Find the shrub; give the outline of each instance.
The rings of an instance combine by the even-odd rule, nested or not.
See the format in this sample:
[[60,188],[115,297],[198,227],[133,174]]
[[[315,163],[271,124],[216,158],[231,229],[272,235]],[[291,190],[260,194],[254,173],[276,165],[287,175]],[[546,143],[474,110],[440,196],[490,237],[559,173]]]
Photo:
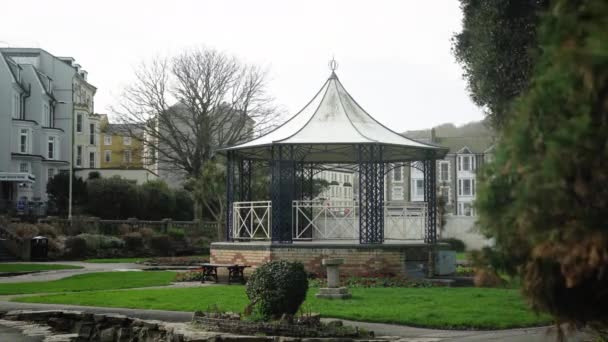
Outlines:
[[251,312],[252,308],[257,308],[257,313],[261,315],[266,319],[279,318],[285,314],[294,316],[305,299],[308,288],[308,283],[307,274],[302,263],[298,262],[278,261],[271,261],[257,268],[248,281],[246,285],[246,292],[249,299],[250,303],[246,311]]
[[87,203],[88,212],[93,215],[105,219],[125,219],[129,217],[135,217],[137,213],[138,199],[138,188],[134,182],[116,176],[109,178],[104,178],[89,180],[87,183]]
[[66,256],[74,258],[82,258],[86,256],[88,251],[87,247],[87,243],[85,239],[79,236],[73,236],[67,238],[65,242],[65,248]]
[[185,233],[183,229],[177,228],[170,228],[167,232],[167,234],[171,239],[176,240],[184,240],[185,238]]
[[450,249],[460,253],[460,252],[464,252],[466,250],[466,246],[464,242],[462,240],[455,238],[445,238],[447,239],[442,239],[438,242],[445,243],[446,243],[450,245]]
[[150,238],[156,235],[155,231],[153,229],[146,227],[139,229],[139,231],[138,231],[142,236],[145,241],[150,240]]
[[200,271],[189,271],[187,272],[182,272],[177,274],[175,281],[180,282],[196,281],[200,281],[204,280],[203,277],[203,273]]
[[126,249],[131,251],[135,251],[140,249],[143,248],[143,241],[142,234],[137,232],[131,232],[133,233],[128,233],[124,235],[123,234],[122,240],[124,241]]
[[139,187],[139,194],[140,200],[138,217],[150,220],[159,220],[171,217],[174,213],[176,204],[174,192],[170,189],[164,181],[160,180],[155,180],[146,182]]
[[38,235],[39,232],[37,226],[32,224],[26,223],[14,223],[9,226],[12,231],[19,237],[25,239],[29,239],[33,237]]
[[505,285],[505,281],[493,270],[489,268],[484,268],[475,270],[474,283],[476,287],[500,287]]
[[121,236],[127,235],[127,234],[131,233],[132,229],[130,225],[126,224],[123,223],[118,226],[118,231]]
[[38,235],[44,236],[48,238],[56,238],[58,235],[56,229],[52,226],[51,225],[42,223],[37,225],[38,231]]
[[168,236],[166,235],[158,235],[156,236],[152,236],[149,241],[150,247],[155,253],[156,254],[164,256],[169,254],[170,250],[170,241]]
[[106,249],[119,248],[123,248],[125,244],[123,240],[113,236],[102,235],[96,234],[85,234],[87,233],[78,235],[78,236],[85,240],[88,249],[91,250]]

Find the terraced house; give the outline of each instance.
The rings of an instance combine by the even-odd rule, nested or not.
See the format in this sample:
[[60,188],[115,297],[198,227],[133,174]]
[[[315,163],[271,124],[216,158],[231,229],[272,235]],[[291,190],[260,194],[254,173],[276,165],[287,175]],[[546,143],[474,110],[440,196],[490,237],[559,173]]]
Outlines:
[[[40,48],[0,48],[0,210],[35,211],[43,211],[47,200],[46,187],[48,180],[61,171],[69,170],[72,153],[72,128],[78,141],[82,140],[79,133],[83,136],[90,132],[89,120],[93,111],[95,88],[87,80],[87,72],[70,57],[57,57]],[[88,148],[89,144],[80,148],[74,146],[75,159],[81,164],[89,163],[94,148]]]

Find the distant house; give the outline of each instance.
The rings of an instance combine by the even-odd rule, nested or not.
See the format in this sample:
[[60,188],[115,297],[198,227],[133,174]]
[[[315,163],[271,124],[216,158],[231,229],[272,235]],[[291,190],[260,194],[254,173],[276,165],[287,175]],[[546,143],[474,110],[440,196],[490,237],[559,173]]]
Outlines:
[[[449,152],[444,159],[436,161],[438,193],[446,200],[447,212],[454,215],[463,216],[476,216],[473,205],[477,192],[477,172],[481,166],[492,158],[495,144],[495,136],[488,130],[479,131],[469,130],[460,136],[442,136],[433,129],[424,131],[407,132],[403,134],[417,140],[431,143],[449,148]],[[391,171],[387,172],[385,198],[392,201],[410,201],[415,202],[424,200],[424,180],[423,173],[418,165],[403,168],[393,164]]]
[[110,123],[106,114],[96,114],[99,119],[99,125],[98,150],[97,154],[100,154],[100,161],[97,165],[90,164],[88,168],[84,168],[76,171],[77,176],[85,179],[88,178],[90,172],[97,172],[103,177],[119,176],[128,179],[141,183],[159,178],[156,173],[144,167],[143,152],[143,130],[140,125],[132,124],[116,124]]

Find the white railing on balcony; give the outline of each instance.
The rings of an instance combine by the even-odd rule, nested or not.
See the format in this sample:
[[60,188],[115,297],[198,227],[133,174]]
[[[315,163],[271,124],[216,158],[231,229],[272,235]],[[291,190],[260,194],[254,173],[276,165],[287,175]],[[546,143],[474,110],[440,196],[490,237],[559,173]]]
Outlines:
[[298,240],[341,239],[347,239],[351,240],[359,238],[358,219],[358,203],[354,201],[303,200],[293,201],[293,239]]
[[272,210],[271,201],[251,201],[247,202],[233,202],[233,237],[236,239],[251,239],[268,240],[271,236],[271,222]]
[[[357,201],[337,200],[297,200],[292,202],[292,236],[294,240],[359,240],[359,206]],[[427,206],[425,202],[384,202],[384,240],[424,240],[427,211]],[[271,236],[271,224],[272,208],[271,201],[255,201],[251,202],[233,202],[233,233],[234,239],[251,240],[269,240]]]
[[384,236],[385,240],[424,240],[425,228],[427,213],[427,206],[426,202],[385,202],[384,207]]

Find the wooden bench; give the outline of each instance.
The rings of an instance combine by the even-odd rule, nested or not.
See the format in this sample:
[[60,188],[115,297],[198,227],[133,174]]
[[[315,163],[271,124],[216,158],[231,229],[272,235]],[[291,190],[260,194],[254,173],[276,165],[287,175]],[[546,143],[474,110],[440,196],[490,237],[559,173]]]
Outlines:
[[202,282],[212,280],[218,283],[217,268],[227,268],[229,273],[228,280],[228,284],[235,282],[245,283],[244,269],[250,267],[246,265],[230,264],[220,264],[204,263],[200,265],[202,270],[203,276]]

